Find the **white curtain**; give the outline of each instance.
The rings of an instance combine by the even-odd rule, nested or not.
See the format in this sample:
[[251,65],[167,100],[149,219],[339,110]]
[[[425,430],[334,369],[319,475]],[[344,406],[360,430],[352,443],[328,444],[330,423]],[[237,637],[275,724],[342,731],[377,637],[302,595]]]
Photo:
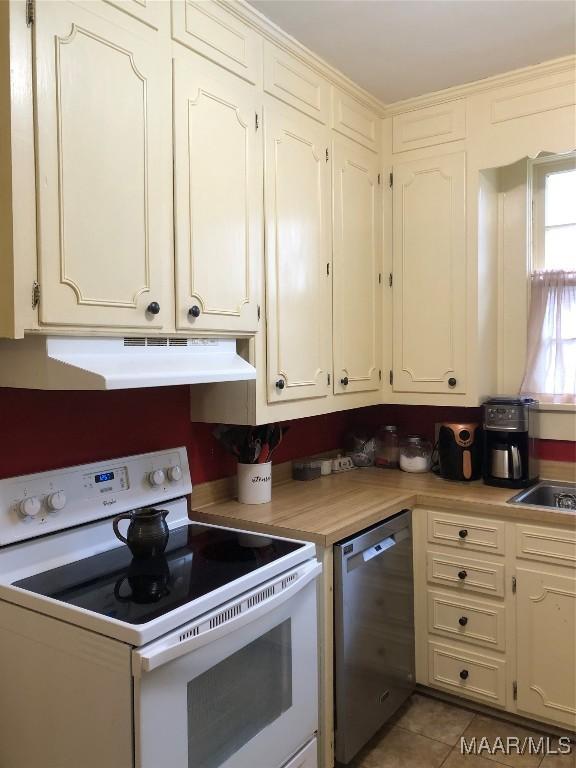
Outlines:
[[528,328],[528,342],[526,372],[520,389],[523,394],[545,395],[558,402],[576,402],[576,271],[539,271],[531,274],[531,299]]

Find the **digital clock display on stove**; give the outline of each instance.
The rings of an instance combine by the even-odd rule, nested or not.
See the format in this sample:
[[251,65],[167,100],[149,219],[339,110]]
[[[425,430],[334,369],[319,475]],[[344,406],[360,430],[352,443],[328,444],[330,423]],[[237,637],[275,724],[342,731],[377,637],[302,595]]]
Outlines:
[[94,479],[96,483],[108,482],[114,479],[115,475],[114,476],[114,472],[110,471],[108,472],[100,473],[96,475]]

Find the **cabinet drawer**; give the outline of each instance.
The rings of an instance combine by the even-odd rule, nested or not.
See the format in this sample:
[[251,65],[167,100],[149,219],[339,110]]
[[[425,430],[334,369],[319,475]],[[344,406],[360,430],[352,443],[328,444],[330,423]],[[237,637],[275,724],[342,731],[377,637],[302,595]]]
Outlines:
[[429,591],[428,596],[428,632],[446,636],[463,642],[481,645],[501,651],[505,650],[505,622],[504,607],[490,602],[479,602],[456,595],[434,591]]
[[445,586],[451,586],[466,592],[479,592],[499,597],[504,596],[504,564],[496,563],[457,556],[457,554],[429,551],[427,555],[427,571],[428,581]]
[[505,526],[504,522],[471,517],[457,514],[453,515],[441,512],[430,511],[428,515],[428,538],[430,542],[450,546],[456,546],[463,551],[472,550],[503,554],[505,547]]
[[465,139],[466,134],[466,101],[462,99],[404,113],[393,116],[393,153]]
[[483,654],[473,653],[457,647],[430,642],[428,656],[429,667],[428,678],[430,684],[453,692],[461,696],[485,702],[493,706],[502,707],[506,705],[506,664],[504,660]]
[[529,526],[525,524],[516,524],[516,552],[518,557],[566,565],[576,565],[576,531],[551,528]]
[[324,124],[328,123],[329,113],[330,91],[328,82],[306,65],[284,51],[271,44],[266,42],[264,49],[264,91]]
[[261,58],[261,44],[256,32],[212,0],[180,0],[172,3],[172,35],[173,39],[204,56],[252,83],[257,81]]

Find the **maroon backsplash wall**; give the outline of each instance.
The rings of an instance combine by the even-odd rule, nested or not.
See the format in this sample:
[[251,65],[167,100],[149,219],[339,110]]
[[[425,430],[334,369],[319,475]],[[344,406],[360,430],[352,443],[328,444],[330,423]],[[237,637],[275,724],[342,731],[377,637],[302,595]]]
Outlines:
[[[212,436],[212,425],[189,422],[189,387],[152,389],[125,390],[114,392],[49,392],[30,390],[0,389],[0,478],[183,445],[187,448],[194,483],[198,483],[234,474],[235,462]],[[479,419],[480,409],[413,406],[376,406],[293,421],[274,457],[276,463],[341,447],[349,430],[363,430],[372,433],[383,423],[397,424],[401,433],[421,434],[433,439],[434,423],[440,421],[473,421]],[[540,457],[562,461],[576,461],[576,442],[540,441]]]

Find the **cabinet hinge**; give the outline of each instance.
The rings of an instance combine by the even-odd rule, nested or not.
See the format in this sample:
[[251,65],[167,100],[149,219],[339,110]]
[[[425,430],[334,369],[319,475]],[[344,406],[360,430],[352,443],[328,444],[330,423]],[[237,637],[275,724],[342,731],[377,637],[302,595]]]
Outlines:
[[378,275],[378,283],[381,284],[382,282],[382,275],[380,272]]
[[257,112],[255,114],[255,130],[257,131],[259,128],[259,116]]
[[515,679],[513,682],[513,700],[517,700],[517,696],[518,690],[517,682]]
[[32,287],[32,308],[35,309],[38,307],[40,299],[40,286],[38,282],[34,280]]
[[29,28],[34,22],[35,18],[35,9],[34,0],[26,0],[26,23]]
[[379,172],[377,178],[378,185],[382,184],[381,183],[381,175]]
[[331,275],[330,274],[330,263],[327,263],[326,268],[327,276]]
[[388,283],[389,281],[389,287],[392,287],[393,285],[393,274],[391,273],[389,273],[389,278]]
[[327,373],[327,384],[330,385],[331,383],[331,374],[329,373]]
[[393,186],[393,175],[392,171],[389,175],[389,187],[392,188]]
[[258,321],[260,321],[261,315],[261,309],[260,305],[257,305],[257,317]]
[[391,369],[389,372],[389,382],[391,386],[393,383],[393,372]]
[[382,378],[382,371],[380,368],[379,373],[379,379],[381,382]]
[[326,154],[325,152],[326,162],[330,161],[329,160],[329,151],[327,147],[326,149]]
[[517,590],[517,580],[515,576],[513,576],[512,579],[512,593],[515,594]]

